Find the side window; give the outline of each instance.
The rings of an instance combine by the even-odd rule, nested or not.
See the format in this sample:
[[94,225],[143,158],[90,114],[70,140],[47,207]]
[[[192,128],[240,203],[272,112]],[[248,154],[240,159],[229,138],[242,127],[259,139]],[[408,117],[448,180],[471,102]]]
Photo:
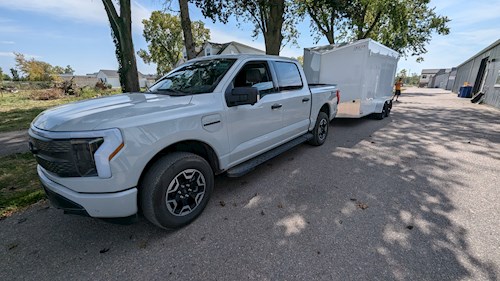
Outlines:
[[233,81],[233,88],[242,87],[254,87],[258,89],[260,94],[260,98],[267,94],[274,92],[274,87],[269,71],[268,67],[267,62],[252,62],[245,65],[238,73],[235,77]]
[[303,85],[302,79],[299,71],[295,63],[287,62],[275,62],[275,66],[278,83],[280,90],[302,89]]

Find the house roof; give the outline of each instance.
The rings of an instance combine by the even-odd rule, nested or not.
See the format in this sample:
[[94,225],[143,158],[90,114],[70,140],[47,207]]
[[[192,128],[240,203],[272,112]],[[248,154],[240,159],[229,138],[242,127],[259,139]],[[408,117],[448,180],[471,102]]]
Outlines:
[[118,78],[119,76],[117,71],[115,70],[101,70],[103,69],[99,70],[99,72],[101,72],[108,77],[114,77]]
[[428,74],[435,74],[441,71],[443,69],[422,69],[422,72],[420,73],[425,74],[423,73]]
[[[220,50],[217,53],[217,55],[220,55],[225,49],[231,45],[235,47],[238,51],[242,51],[237,47],[242,47],[250,49],[258,53],[266,54],[265,53],[265,51],[246,45],[235,41],[231,41],[226,43],[217,43],[208,41],[205,43],[209,43],[213,48],[216,48]],[[204,51],[204,48],[200,50],[199,54],[203,51]]]
[[[119,78],[118,71],[116,70],[102,70],[102,69],[98,72],[101,72],[109,78]],[[138,71],[138,76],[139,78],[143,78],[145,75]]]

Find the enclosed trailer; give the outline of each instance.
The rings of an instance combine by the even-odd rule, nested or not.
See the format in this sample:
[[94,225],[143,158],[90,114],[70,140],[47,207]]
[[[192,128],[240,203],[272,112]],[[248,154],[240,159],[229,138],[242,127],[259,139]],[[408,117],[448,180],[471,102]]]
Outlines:
[[337,84],[341,94],[337,117],[350,118],[358,118],[372,114],[381,119],[389,115],[392,105],[393,88],[397,65],[399,58],[399,53],[371,39],[364,39],[349,44],[339,45],[329,45],[304,49],[304,69],[307,80],[311,84]]

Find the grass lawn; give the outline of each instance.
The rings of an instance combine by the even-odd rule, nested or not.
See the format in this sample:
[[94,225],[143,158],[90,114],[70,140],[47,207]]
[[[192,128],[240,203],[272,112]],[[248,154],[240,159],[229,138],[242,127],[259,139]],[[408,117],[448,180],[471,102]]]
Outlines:
[[31,122],[38,114],[48,108],[67,103],[80,100],[92,98],[99,96],[116,94],[118,90],[110,90],[98,91],[91,89],[84,89],[78,97],[74,96],[65,96],[61,98],[50,100],[34,100],[30,98],[34,91],[20,91],[17,93],[0,93],[0,132],[4,132],[28,129]]
[[46,197],[39,181],[36,170],[36,161],[31,153],[23,153],[21,154],[16,154],[0,157],[0,218],[7,216],[11,213],[30,205]]

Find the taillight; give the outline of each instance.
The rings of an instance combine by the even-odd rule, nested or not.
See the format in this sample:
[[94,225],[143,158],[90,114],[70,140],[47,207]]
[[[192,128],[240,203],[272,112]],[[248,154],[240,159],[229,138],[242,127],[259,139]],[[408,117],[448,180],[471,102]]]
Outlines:
[[337,102],[338,105],[340,101],[340,92],[338,89],[336,92]]

